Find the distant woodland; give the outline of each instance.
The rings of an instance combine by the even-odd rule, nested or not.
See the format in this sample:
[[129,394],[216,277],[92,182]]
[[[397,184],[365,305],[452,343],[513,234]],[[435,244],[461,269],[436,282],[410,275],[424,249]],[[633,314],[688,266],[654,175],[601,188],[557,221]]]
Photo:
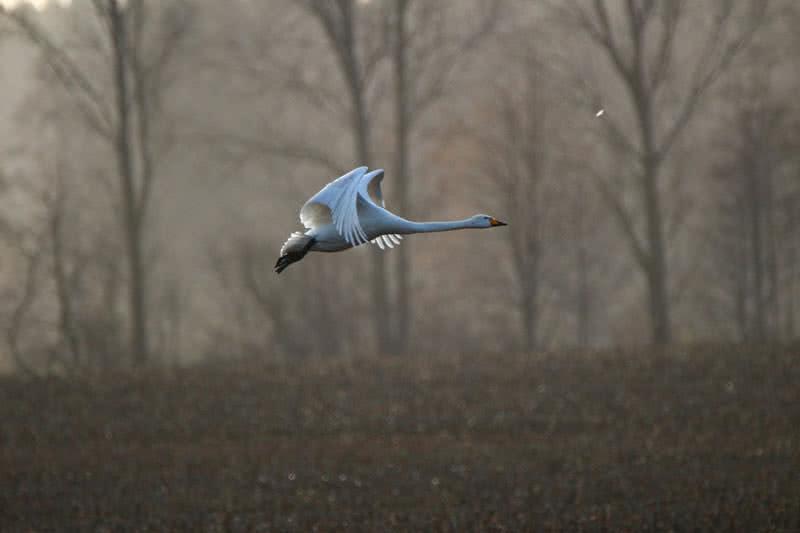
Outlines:
[[[800,103],[799,98],[800,4],[792,0],[328,0],[171,0],[73,0],[69,6],[5,8],[0,15],[0,359],[2,368],[28,374],[79,373],[249,355],[274,358],[361,353],[400,356],[410,353],[531,352],[568,348],[706,342],[789,342],[800,330]],[[271,271],[281,245],[300,225],[297,214],[302,203],[330,180],[360,164],[385,169],[384,191],[388,208],[407,218],[432,221],[487,212],[510,224],[501,230],[407,237],[394,251],[365,246],[340,254],[314,254],[279,276]]]

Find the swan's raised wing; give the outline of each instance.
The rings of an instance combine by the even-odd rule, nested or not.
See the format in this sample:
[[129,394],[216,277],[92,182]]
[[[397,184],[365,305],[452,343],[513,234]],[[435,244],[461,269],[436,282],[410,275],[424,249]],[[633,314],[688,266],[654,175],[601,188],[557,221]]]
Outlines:
[[300,211],[300,220],[307,228],[311,228],[330,223],[334,224],[339,234],[354,247],[369,241],[361,225],[358,218],[357,205],[360,184],[367,171],[367,167],[358,167],[330,183],[307,201]]
[[[383,207],[384,203],[380,185],[385,171],[378,169],[368,173],[366,167],[359,167],[331,182],[305,203],[300,212],[300,220],[308,229],[333,223],[338,233],[354,247],[370,241],[359,220],[358,207],[359,201],[378,207]],[[371,241],[383,249],[387,246],[391,248],[400,243],[401,235],[381,235]]]
[[[381,169],[377,169],[363,176],[360,181],[361,185],[359,189],[360,196],[366,201],[385,208],[385,204],[382,193],[381,184],[385,172]],[[394,248],[395,245],[399,245],[402,236],[398,234],[384,234],[370,241],[374,244],[378,245],[381,250],[387,248]]]
[[364,175],[361,181],[359,191],[364,199],[370,202],[385,208],[385,204],[382,193],[381,185],[385,172],[381,169],[377,169]]

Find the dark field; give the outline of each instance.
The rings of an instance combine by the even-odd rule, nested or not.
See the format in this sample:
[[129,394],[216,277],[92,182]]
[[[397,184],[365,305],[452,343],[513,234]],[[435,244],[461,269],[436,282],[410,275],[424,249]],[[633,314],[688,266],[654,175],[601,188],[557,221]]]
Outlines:
[[675,349],[664,355],[632,352],[539,355],[526,358],[504,355],[398,359],[305,360],[280,365],[244,361],[79,382],[52,379],[30,382],[5,377],[0,383],[0,531],[484,531],[800,531],[800,349],[718,347]]

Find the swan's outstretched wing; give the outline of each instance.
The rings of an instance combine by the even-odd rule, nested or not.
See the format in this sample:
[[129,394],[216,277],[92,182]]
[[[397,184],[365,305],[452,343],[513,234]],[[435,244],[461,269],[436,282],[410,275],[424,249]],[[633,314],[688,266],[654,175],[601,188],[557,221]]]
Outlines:
[[[385,204],[382,193],[381,184],[385,172],[381,169],[377,169],[363,176],[359,192],[363,199],[385,209]],[[398,234],[386,234],[373,239],[372,243],[378,245],[382,251],[387,247],[392,248],[400,243],[402,236]]]
[[[333,223],[338,233],[354,247],[370,241],[360,223],[358,211],[358,202],[362,201],[375,206],[384,204],[380,186],[384,173],[381,169],[367,173],[367,167],[359,167],[331,182],[305,203],[300,212],[300,221],[309,229],[323,225]],[[392,248],[403,238],[398,235],[383,235],[371,240],[382,249],[386,246]]]
[[365,243],[368,239],[358,219],[357,206],[358,190],[360,181],[366,173],[368,167],[359,167],[331,182],[305,203],[300,212],[300,220],[308,228],[312,228],[330,223],[334,224],[337,230],[347,242],[354,246]]
[[360,182],[360,186],[359,191],[364,199],[370,202],[385,208],[385,204],[382,193],[381,184],[385,174],[382,169],[376,169],[364,175]]

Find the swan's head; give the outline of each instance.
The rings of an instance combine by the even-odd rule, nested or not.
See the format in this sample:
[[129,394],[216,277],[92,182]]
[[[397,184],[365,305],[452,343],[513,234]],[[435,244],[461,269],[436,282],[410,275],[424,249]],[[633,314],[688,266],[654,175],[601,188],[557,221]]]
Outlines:
[[487,228],[503,226],[507,225],[506,223],[502,222],[491,216],[482,214],[478,214],[470,218],[474,228]]

